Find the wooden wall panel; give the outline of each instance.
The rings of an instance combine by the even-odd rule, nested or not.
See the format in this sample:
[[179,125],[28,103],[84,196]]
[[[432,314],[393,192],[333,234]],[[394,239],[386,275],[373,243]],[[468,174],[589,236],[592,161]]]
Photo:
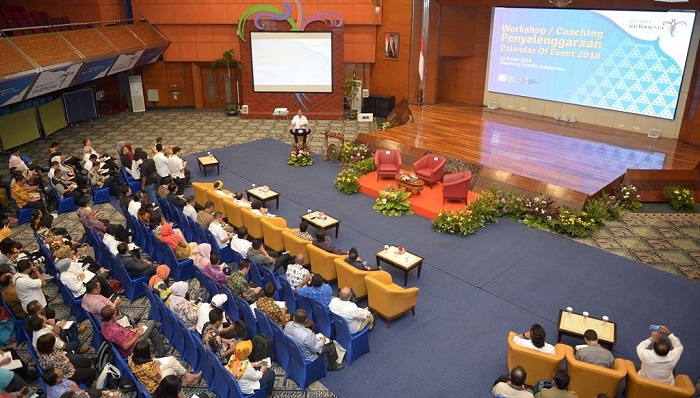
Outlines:
[[[195,106],[195,95],[192,75],[193,75],[192,67],[190,63],[173,62],[167,62],[159,61],[135,70],[135,74],[142,74],[144,92],[150,89],[159,89],[159,102],[155,105],[158,107],[186,107]],[[176,99],[174,93],[174,91],[179,91]],[[148,102],[147,106],[152,105]]]

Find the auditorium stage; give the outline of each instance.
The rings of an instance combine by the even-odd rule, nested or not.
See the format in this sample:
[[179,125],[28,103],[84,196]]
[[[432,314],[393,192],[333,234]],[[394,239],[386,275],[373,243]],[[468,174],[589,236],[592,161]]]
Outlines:
[[410,106],[415,122],[382,131],[359,135],[357,140],[373,147],[395,148],[402,152],[405,168],[425,152],[435,152],[483,165],[474,190],[487,189],[494,185],[518,190],[542,193],[554,197],[558,202],[580,207],[589,196],[618,183],[628,169],[667,169],[690,170],[695,168],[700,160],[700,149],[668,138],[651,139],[645,135],[578,123],[573,124],[539,116],[504,110],[491,110],[487,108],[454,104]]

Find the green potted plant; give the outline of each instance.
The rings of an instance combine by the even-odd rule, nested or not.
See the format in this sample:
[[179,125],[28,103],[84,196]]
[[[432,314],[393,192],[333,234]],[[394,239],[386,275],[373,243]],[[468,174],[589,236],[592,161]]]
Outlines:
[[[222,53],[222,57],[213,61],[211,65],[213,70],[217,70],[220,65],[225,65],[227,74],[226,75],[226,81],[229,88],[231,83],[231,69],[237,70],[241,68],[242,64],[240,60],[236,59],[235,53],[233,49],[231,49]],[[238,115],[240,111],[240,95],[238,83],[238,79],[236,79],[236,98],[234,102],[230,95],[227,95],[227,100],[225,107],[227,115],[232,116]]]
[[347,77],[344,82],[343,88],[344,92],[345,100],[345,107],[348,115],[348,119],[357,118],[357,110],[351,110],[353,100],[359,91],[361,86],[361,82],[356,80],[351,77]]

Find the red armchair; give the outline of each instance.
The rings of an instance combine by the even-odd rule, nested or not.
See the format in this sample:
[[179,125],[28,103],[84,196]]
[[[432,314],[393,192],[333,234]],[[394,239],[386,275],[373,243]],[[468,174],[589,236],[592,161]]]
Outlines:
[[414,172],[417,176],[427,184],[431,186],[443,178],[444,170],[446,159],[442,156],[434,154],[427,154],[413,164]]
[[447,199],[462,200],[467,204],[468,192],[472,177],[472,172],[468,170],[457,173],[445,175],[443,179],[443,205]]
[[399,152],[395,150],[381,149],[375,150],[375,164],[377,172],[377,181],[381,177],[389,177],[393,178],[397,173],[399,173],[402,162],[401,156]]

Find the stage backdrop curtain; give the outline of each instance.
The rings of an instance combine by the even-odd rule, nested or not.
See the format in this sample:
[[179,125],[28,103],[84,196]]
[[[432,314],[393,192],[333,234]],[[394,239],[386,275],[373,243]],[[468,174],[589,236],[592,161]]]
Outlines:
[[27,109],[16,112],[0,117],[0,141],[4,150],[6,150],[24,144],[40,137],[36,116],[36,109],[32,107]]
[[67,122],[66,120],[63,99],[59,98],[44,105],[38,106],[39,114],[45,135],[48,136],[67,126]]

